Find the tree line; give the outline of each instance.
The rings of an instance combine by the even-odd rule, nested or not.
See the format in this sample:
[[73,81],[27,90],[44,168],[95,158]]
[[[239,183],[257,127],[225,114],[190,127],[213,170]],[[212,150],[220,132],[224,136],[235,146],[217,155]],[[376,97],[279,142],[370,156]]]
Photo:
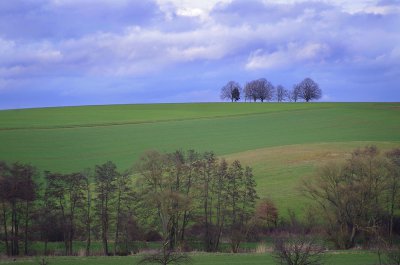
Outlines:
[[234,81],[230,81],[221,88],[221,99],[225,100],[229,100],[232,102],[238,102],[244,94],[244,101],[255,101],[259,100],[262,102],[275,100],[278,102],[296,102],[300,100],[303,100],[307,102],[320,99],[322,96],[322,91],[319,87],[319,85],[310,78],[306,78],[298,84],[295,84],[291,90],[285,88],[281,85],[273,86],[271,82],[264,78],[260,78],[246,83],[243,88],[240,84]]
[[259,198],[255,190],[256,186],[251,168],[244,166],[238,161],[231,162],[218,158],[211,152],[200,153],[193,150],[168,153],[149,151],[143,154],[129,170],[121,171],[110,161],[80,172],[64,173],[45,171],[42,175],[30,164],[0,162],[0,235],[7,255],[34,254],[30,247],[35,240],[43,243],[44,254],[49,254],[48,242],[64,242],[64,255],[74,255],[74,245],[76,241],[85,242],[85,254],[90,256],[93,242],[102,242],[102,255],[120,255],[132,252],[136,241],[161,241],[163,257],[174,258],[174,250],[190,250],[190,243],[201,242],[205,251],[213,252],[221,250],[221,242],[228,242],[232,252],[238,252],[242,242],[272,235],[277,238],[275,247],[279,250],[281,259],[294,245],[285,239],[285,235],[295,234],[294,242],[309,246],[310,241],[302,239],[315,236],[329,240],[337,249],[348,249],[360,244],[373,248],[380,247],[391,248],[400,232],[400,149],[393,149],[384,153],[372,145],[354,150],[344,162],[329,163],[319,168],[313,176],[306,178],[300,186],[304,195],[310,198],[310,207],[303,219],[298,219],[291,210],[286,219],[278,218],[278,210],[270,199]]
[[169,250],[186,248],[189,237],[201,241],[206,251],[218,251],[222,238],[229,241],[232,252],[237,252],[241,242],[245,240],[255,216],[255,205],[257,197],[254,178],[251,168],[242,166],[239,161],[228,162],[218,158],[211,152],[200,153],[191,150],[162,153],[155,151],[146,152],[130,170],[119,171],[116,165],[111,161],[95,166],[94,170],[86,169],[80,172],[64,173],[46,171],[41,176],[36,168],[28,164],[0,162],[1,236],[7,255],[31,254],[29,247],[32,241],[43,241],[44,254],[48,254],[48,242],[64,241],[64,255],[74,255],[73,245],[75,241],[86,241],[85,255],[90,255],[92,241],[101,241],[104,255],[129,253],[132,249],[132,242],[139,240],[155,240],[162,241],[165,248]]

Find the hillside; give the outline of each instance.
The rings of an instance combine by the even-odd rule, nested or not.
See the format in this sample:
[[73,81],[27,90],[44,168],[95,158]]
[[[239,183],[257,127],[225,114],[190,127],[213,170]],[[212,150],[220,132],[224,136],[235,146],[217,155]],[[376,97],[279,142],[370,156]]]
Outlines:
[[202,104],[175,104],[121,105],[51,108],[0,111],[0,160],[30,162],[41,170],[47,170],[67,172],[76,171],[110,160],[115,161],[121,170],[130,167],[143,152],[150,149],[165,151],[193,149],[201,151],[211,150],[230,159],[239,159],[254,168],[259,190],[261,196],[270,196],[277,201],[279,206],[297,208],[302,203],[298,198],[297,183],[302,176],[311,174],[316,165],[331,159],[343,159],[352,149],[369,144],[375,144],[385,149],[400,146],[400,103],[256,103],[206,103]]

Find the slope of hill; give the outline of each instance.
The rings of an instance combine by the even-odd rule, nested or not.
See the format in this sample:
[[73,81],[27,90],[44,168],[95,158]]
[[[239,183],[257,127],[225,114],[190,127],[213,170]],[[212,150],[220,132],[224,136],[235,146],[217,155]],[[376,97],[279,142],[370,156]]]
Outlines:
[[143,152],[150,149],[165,151],[193,149],[201,151],[211,150],[230,159],[238,158],[246,164],[253,165],[261,196],[271,196],[278,201],[279,206],[296,208],[301,201],[295,199],[298,193],[295,188],[298,179],[305,175],[312,173],[314,167],[327,159],[341,159],[354,148],[370,144],[377,144],[385,149],[400,146],[400,103],[255,103],[208,103],[204,104],[177,104],[121,105],[54,108],[14,110],[0,111],[0,160],[30,162],[41,170],[47,170],[67,172],[76,171],[110,160],[115,161],[121,170],[130,167]]

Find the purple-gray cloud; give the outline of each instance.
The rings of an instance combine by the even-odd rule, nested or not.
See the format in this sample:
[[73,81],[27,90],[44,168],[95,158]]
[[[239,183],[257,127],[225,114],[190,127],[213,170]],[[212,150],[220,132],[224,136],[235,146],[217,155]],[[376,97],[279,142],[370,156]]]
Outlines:
[[9,108],[63,105],[153,102],[217,101],[220,87],[229,80],[236,80],[242,83],[255,78],[266,77],[275,85],[282,84],[288,88],[305,77],[310,76],[319,83],[325,94],[324,100],[345,101],[400,101],[400,59],[400,5],[398,1],[386,0],[350,13],[333,2],[297,2],[286,4],[253,0],[249,1],[235,0],[230,2],[216,3],[211,10],[181,9],[173,4],[160,6],[158,2],[148,1],[70,0],[0,1],[0,108]]

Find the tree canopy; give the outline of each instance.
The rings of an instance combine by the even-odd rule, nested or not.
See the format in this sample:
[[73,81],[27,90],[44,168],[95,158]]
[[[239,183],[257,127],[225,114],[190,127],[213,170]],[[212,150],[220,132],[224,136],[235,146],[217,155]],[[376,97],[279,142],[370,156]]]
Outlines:
[[240,84],[234,81],[229,81],[226,85],[222,87],[221,92],[221,99],[225,100],[226,99],[231,100],[231,102],[235,101],[235,102],[239,100],[240,98],[241,88]]
[[322,92],[320,88],[319,89],[319,85],[310,78],[305,78],[303,81],[296,85],[297,88],[299,92],[298,97],[303,99],[307,102],[308,102],[312,100],[317,100],[321,98],[322,96]]

